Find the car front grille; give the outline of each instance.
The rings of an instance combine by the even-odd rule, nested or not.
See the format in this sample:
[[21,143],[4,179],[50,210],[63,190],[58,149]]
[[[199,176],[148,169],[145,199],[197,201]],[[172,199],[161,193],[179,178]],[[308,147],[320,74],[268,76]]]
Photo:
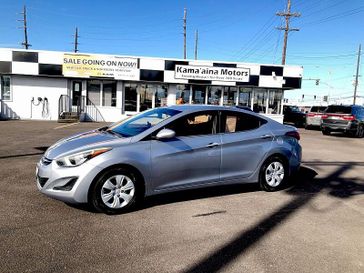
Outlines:
[[44,156],[41,158],[41,163],[46,166],[50,164],[51,164],[52,160],[47,158]]

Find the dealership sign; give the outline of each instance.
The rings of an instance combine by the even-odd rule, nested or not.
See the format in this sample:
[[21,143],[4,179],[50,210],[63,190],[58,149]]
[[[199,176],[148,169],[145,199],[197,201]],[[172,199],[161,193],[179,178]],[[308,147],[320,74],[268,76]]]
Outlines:
[[108,77],[117,79],[132,80],[139,80],[138,61],[136,58],[129,58],[109,56],[104,56],[77,54],[64,54],[63,59],[62,72],[64,76],[75,77]]
[[218,67],[206,66],[197,66],[179,65],[175,65],[175,79],[185,79],[202,80],[221,81],[244,82],[248,82],[249,78],[250,70],[247,68]]

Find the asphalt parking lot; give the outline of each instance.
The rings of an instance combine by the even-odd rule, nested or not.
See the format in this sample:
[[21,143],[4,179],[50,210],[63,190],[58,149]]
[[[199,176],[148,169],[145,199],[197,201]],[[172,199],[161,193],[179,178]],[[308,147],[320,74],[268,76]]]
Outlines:
[[256,185],[243,185],[183,192],[149,198],[141,209],[127,214],[110,216],[90,211],[85,207],[73,207],[40,194],[35,185],[35,165],[46,148],[60,138],[82,131],[101,126],[95,123],[82,123],[70,126],[52,122],[18,121],[1,121],[0,129],[0,272],[179,272],[183,273],[202,272],[364,272],[364,139],[348,138],[337,135],[323,136],[320,131],[300,129],[304,163],[300,172],[291,179],[291,186],[279,192],[269,193],[261,191]]

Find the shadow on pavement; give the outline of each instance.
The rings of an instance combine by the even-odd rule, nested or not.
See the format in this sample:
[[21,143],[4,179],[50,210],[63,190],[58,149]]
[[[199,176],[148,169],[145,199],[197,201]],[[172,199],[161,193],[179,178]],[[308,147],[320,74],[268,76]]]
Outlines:
[[[233,262],[238,257],[243,255],[250,248],[261,240],[269,233],[285,222],[299,210],[305,206],[323,190],[327,191],[329,194],[338,198],[348,198],[354,195],[364,193],[364,185],[359,183],[360,181],[349,180],[340,176],[358,164],[362,167],[362,163],[347,162],[344,164],[339,164],[335,171],[323,178],[315,178],[317,174],[313,169],[306,167],[302,167],[300,171],[294,176],[291,179],[294,185],[285,191],[288,194],[292,195],[293,199],[282,206],[248,230],[243,231],[232,240],[228,242],[190,267],[182,272],[187,273],[207,272],[211,273],[219,271]],[[328,162],[328,165],[334,165],[334,162]]]

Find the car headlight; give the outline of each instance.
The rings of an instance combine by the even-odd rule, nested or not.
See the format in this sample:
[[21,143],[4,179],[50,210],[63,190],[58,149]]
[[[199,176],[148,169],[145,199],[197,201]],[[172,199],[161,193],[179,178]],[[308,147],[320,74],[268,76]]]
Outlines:
[[84,151],[79,153],[67,156],[64,157],[56,160],[57,165],[63,167],[74,167],[78,166],[82,164],[88,160],[93,158],[110,150],[112,149],[110,148],[98,148],[100,149],[96,149]]

